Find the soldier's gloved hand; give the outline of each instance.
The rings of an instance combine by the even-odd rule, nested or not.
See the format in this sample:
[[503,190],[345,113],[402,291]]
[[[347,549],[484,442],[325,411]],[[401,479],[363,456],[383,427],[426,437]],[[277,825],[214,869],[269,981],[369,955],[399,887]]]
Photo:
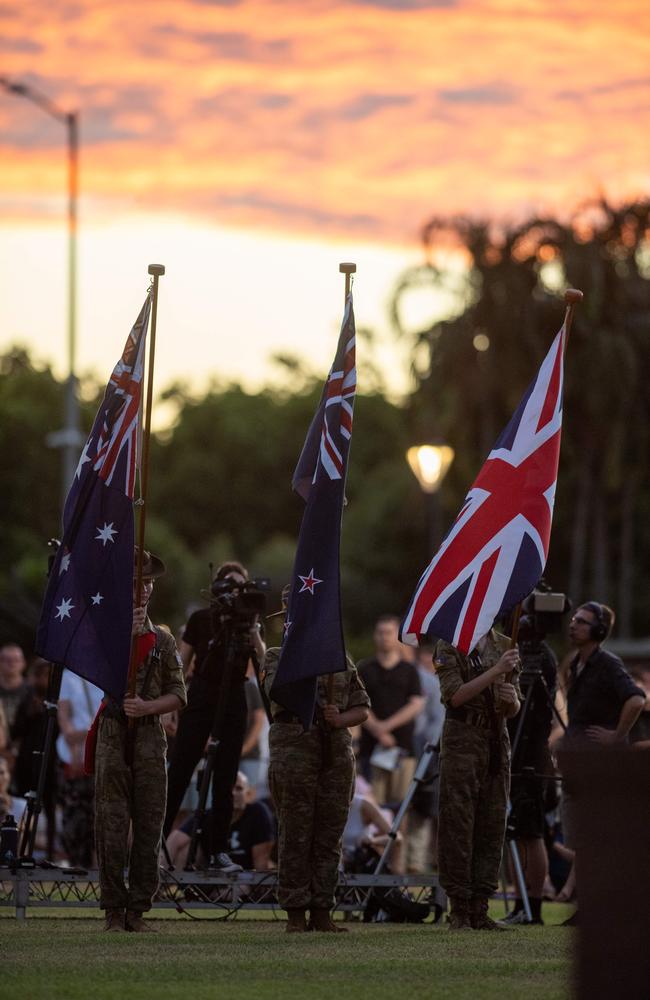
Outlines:
[[150,703],[137,696],[133,698],[125,697],[123,701],[123,708],[127,717],[132,718],[138,718],[148,715],[150,711]]
[[506,706],[518,704],[518,698],[516,690],[512,684],[505,682],[496,682],[494,685],[494,691],[497,701]]
[[327,724],[332,728],[340,728],[340,719],[339,721],[340,711],[336,705],[328,704],[323,707],[323,716]]
[[517,648],[506,651],[491,669],[494,674],[501,674],[510,673],[519,667],[519,652]]
[[133,612],[132,637],[142,634],[144,630],[146,615],[146,607],[134,607]]

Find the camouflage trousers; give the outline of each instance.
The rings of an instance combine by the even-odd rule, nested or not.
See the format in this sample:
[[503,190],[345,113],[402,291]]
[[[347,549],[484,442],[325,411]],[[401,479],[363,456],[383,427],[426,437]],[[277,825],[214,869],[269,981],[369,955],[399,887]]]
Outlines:
[[[158,719],[152,724],[139,724],[135,727],[132,767],[126,764],[127,726],[115,719],[102,717],[98,735],[95,766],[95,826],[100,888],[100,905],[103,909],[126,908],[142,912],[150,909],[159,883],[159,851],[166,801],[166,738]],[[124,877],[124,869],[128,867],[128,889]],[[129,832],[131,828],[131,840],[129,852]]]
[[489,775],[490,732],[449,718],[444,725],[440,758],[439,861],[440,882],[449,897],[468,899],[474,896],[490,896],[496,891],[503,847],[510,774],[510,752],[507,732],[502,739],[500,768],[496,775]]
[[354,759],[349,731],[345,729],[326,733],[316,727],[305,733],[299,723],[273,723],[269,735],[270,754],[269,785],[277,812],[278,830],[279,903],[286,909],[295,908],[332,909],[341,855],[341,837],[346,823],[354,785]]

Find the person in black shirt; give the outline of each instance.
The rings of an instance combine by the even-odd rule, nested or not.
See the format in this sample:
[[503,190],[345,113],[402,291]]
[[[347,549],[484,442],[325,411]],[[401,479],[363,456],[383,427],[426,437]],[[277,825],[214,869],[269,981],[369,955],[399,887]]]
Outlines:
[[[568,636],[577,653],[570,664],[567,693],[568,726],[562,745],[568,749],[596,749],[601,746],[627,742],[628,735],[644,705],[646,695],[634,682],[617,656],[601,648],[601,644],[610,635],[615,619],[613,609],[594,601],[589,601],[578,608],[570,622]],[[579,845],[579,831],[577,822],[575,798],[565,786],[563,790],[562,823],[565,845],[577,852]],[[569,921],[576,924],[577,920],[575,914]]]
[[[363,726],[360,755],[362,769],[370,778],[377,801],[383,804],[399,804],[404,796],[415,771],[414,741],[415,719],[423,709],[425,703],[416,666],[402,658],[398,632],[399,618],[387,615],[378,619],[374,633],[376,656],[361,661],[358,665],[359,674],[370,698],[371,709]],[[396,763],[394,767],[379,766],[377,748],[395,752]]]
[[[249,801],[250,789],[248,780],[242,772],[238,772],[232,791],[233,805],[232,819],[228,836],[228,854],[244,870],[267,871],[271,866],[270,856],[276,838],[275,829],[275,820],[269,808],[260,800]],[[167,843],[168,849],[174,865],[177,867],[184,866],[192,833],[194,817],[190,815],[179,828],[171,833]]]
[[[229,831],[233,809],[232,790],[236,778],[247,721],[247,707],[244,687],[246,672],[237,666],[232,672],[227,690],[222,691],[230,626],[226,623],[216,624],[213,609],[207,608],[193,613],[188,620],[179,649],[186,671],[194,664],[188,695],[187,709],[181,714],[169,766],[167,808],[163,831],[168,836],[195,768],[202,756],[219,707],[223,713],[220,721],[212,784],[209,849],[211,867],[222,872],[236,872],[242,868],[227,853]],[[248,578],[247,572],[239,562],[226,562],[217,571],[215,580],[228,580],[242,585]],[[258,622],[251,626],[248,638],[252,651],[261,660],[265,651]]]
[[572,743],[595,743],[606,745],[625,741],[645,703],[645,694],[634,682],[617,656],[601,648],[601,643],[609,636],[615,616],[611,609],[596,602],[587,602],[578,609],[570,622],[569,637],[577,653],[570,665],[567,698],[568,722],[566,737]]

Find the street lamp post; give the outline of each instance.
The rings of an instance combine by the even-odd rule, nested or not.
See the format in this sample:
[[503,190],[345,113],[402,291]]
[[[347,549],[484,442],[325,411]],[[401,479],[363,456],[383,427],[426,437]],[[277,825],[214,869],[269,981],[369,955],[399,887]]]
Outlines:
[[438,492],[443,480],[449,469],[454,457],[454,451],[450,446],[427,444],[409,448],[406,455],[408,463],[425,495],[427,506],[429,543],[432,554],[436,551],[442,539],[441,511],[439,503]]
[[79,426],[79,414],[75,370],[76,343],[77,217],[78,189],[78,112],[64,112],[38,90],[26,84],[13,82],[0,76],[0,86],[12,94],[25,98],[38,106],[49,115],[65,125],[67,141],[68,181],[68,205],[67,218],[68,240],[68,373],[65,392],[64,425],[62,430],[48,434],[46,440],[48,446],[62,448],[62,497],[64,502],[75,472],[80,448],[83,441]]

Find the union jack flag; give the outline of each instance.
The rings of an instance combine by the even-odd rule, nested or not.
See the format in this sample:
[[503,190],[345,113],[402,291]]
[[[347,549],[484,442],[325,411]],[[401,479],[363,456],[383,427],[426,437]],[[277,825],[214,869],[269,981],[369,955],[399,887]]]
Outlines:
[[82,453],[64,507],[62,541],[50,571],[37,634],[36,651],[50,661],[60,663],[119,699],[125,692],[131,641],[134,534],[133,499],[138,458],[144,357],[151,298],[149,293],[109,380],[105,394]]
[[541,576],[548,553],[559,458],[562,418],[563,362],[566,331],[565,320],[536,376],[488,457],[448,535],[421,578],[400,629],[402,641],[416,646],[421,639],[444,639],[466,654],[490,628],[498,615],[511,609],[531,592]]
[[313,719],[318,675],[346,670],[346,660],[340,598],[340,538],[347,463],[351,438],[356,379],[355,356],[355,330],[352,295],[347,301],[335,358],[306,438],[292,481],[293,488],[306,501],[295,558],[282,648],[272,690],[273,699],[295,714],[308,729]]

